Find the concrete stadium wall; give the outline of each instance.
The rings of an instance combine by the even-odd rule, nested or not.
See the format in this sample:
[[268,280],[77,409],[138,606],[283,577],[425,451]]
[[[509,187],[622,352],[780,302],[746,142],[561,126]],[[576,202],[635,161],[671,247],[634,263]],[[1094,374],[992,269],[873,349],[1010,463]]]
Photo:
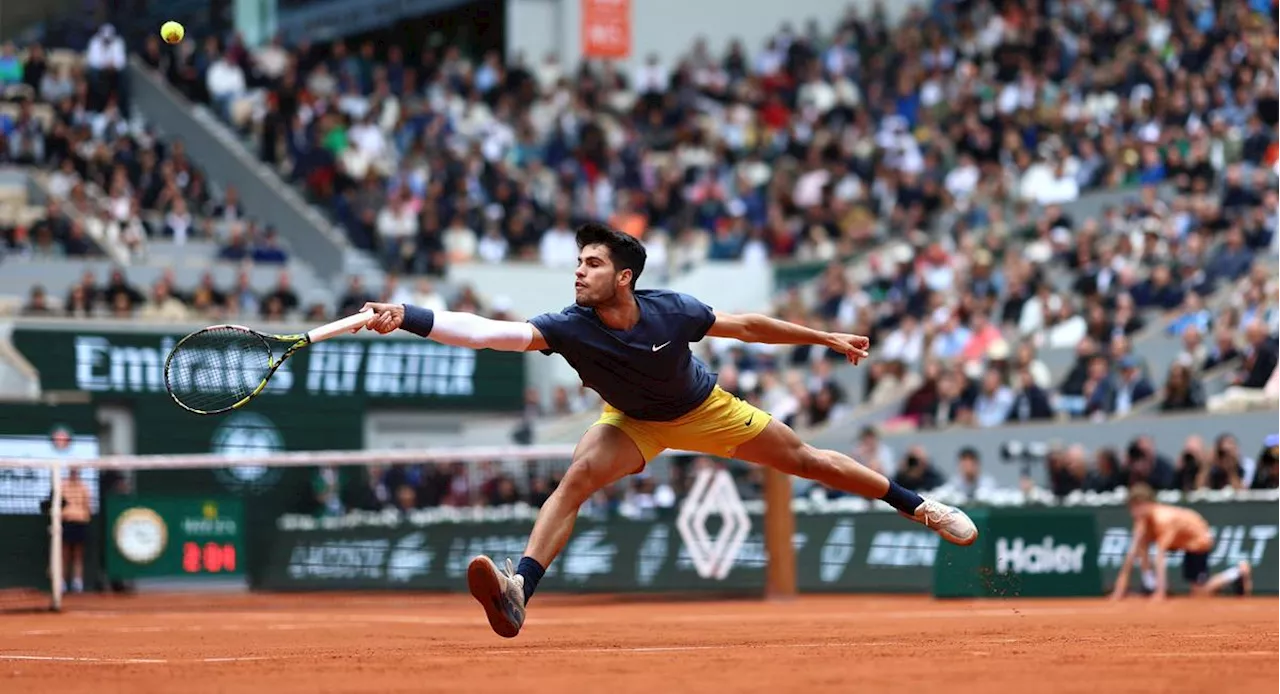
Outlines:
[[[732,39],[741,39],[750,56],[759,50],[767,37],[777,32],[783,21],[789,21],[798,33],[810,19],[817,19],[826,34],[850,5],[867,17],[877,3],[873,0],[791,0],[783,4],[757,0],[631,0],[632,55],[624,64],[631,68],[642,64],[649,54],[656,54],[664,65],[669,67],[688,51],[698,37],[704,37],[713,56],[722,55]],[[507,0],[507,54],[512,57],[522,52],[530,64],[537,65],[548,52],[558,52],[561,65],[574,65],[581,59],[580,29],[582,0]],[[882,2],[890,22],[898,22],[913,5],[921,6],[925,3],[901,2]]]

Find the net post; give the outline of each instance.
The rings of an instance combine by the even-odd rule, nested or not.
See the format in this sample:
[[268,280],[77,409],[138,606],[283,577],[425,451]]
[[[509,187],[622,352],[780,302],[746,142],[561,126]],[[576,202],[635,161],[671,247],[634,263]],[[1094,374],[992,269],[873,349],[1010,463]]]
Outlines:
[[795,548],[793,541],[795,525],[794,513],[791,504],[792,485],[790,476],[775,469],[766,467],[764,472],[765,522],[765,545],[767,558],[765,594],[766,599],[793,599],[797,593]]
[[62,463],[56,462],[50,465],[51,485],[50,524],[50,558],[49,571],[51,583],[51,610],[61,611],[64,583],[64,577],[62,523],[62,500],[63,496],[62,479]]

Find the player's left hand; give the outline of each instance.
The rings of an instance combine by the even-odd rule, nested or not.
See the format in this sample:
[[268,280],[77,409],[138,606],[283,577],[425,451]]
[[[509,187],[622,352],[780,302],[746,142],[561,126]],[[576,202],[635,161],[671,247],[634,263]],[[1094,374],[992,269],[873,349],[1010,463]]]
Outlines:
[[835,350],[843,353],[850,362],[856,365],[862,360],[869,357],[870,337],[853,334],[832,333],[830,347]]

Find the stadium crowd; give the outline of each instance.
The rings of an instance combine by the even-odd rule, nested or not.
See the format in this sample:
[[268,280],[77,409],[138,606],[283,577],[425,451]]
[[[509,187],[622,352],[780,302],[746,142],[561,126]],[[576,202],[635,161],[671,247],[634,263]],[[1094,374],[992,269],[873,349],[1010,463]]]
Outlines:
[[[254,49],[213,35],[169,50],[151,37],[141,58],[252,139],[260,155],[325,204],[357,245],[378,252],[392,271],[431,276],[453,263],[527,260],[565,267],[573,262],[572,226],[599,217],[644,240],[656,273],[712,259],[830,262],[816,282],[784,294],[777,315],[819,327],[870,334],[878,348],[860,393],[850,393],[822,349],[755,349],[709,341],[704,353],[728,388],[796,425],[823,425],[854,405],[897,408],[892,426],[989,426],[1056,417],[1117,417],[1152,406],[1166,411],[1223,406],[1224,385],[1257,393],[1274,384],[1277,322],[1276,266],[1260,259],[1277,248],[1275,19],[1246,3],[1006,3],[979,1],[936,5],[891,28],[876,14],[851,14],[828,33],[786,25],[762,47],[735,46],[719,57],[698,42],[677,66],[648,60],[628,75],[609,64],[561,66],[556,57],[471,60],[456,48],[270,42]],[[1161,330],[1185,342],[1185,359],[1155,374],[1134,341]],[[445,299],[424,279],[408,291],[395,280],[382,296],[413,296],[464,310],[487,303],[469,289]],[[1071,204],[1094,191],[1128,190],[1127,201],[1077,219]],[[1060,379],[1045,365],[1041,352],[1076,348],[1076,362]],[[276,315],[270,296],[246,298],[222,310]],[[356,281],[335,308],[339,313],[368,296]],[[567,392],[543,410],[573,409]]]
[[[395,510],[406,513],[417,509],[441,507],[497,507],[523,503],[538,508],[545,502],[562,478],[564,469],[529,463],[524,469],[524,479],[518,481],[509,470],[493,462],[483,462],[474,470],[459,462],[415,465],[374,466],[363,468],[322,467],[315,473],[307,510],[318,515],[339,516],[352,511],[376,511]],[[635,475],[601,491],[584,506],[582,513],[604,517],[620,515],[630,518],[645,518],[658,510],[673,508],[686,489],[690,470],[718,464],[709,458],[701,457],[672,467],[671,479],[660,481],[650,474]],[[745,497],[759,496],[759,489],[752,490],[747,481],[742,491]]]
[[[1061,500],[1074,492],[1109,492],[1142,480],[1157,490],[1256,490],[1280,488],[1280,437],[1269,436],[1255,456],[1248,455],[1233,435],[1223,433],[1210,442],[1199,435],[1189,435],[1176,461],[1157,451],[1150,436],[1140,436],[1126,445],[1089,450],[1081,444],[1047,446],[1044,454],[1034,459],[1023,456],[1021,489],[1029,501],[1039,486],[1030,466],[1042,466],[1047,491]],[[372,466],[365,468],[324,467],[315,474],[307,510],[318,515],[341,515],[353,511],[411,510],[441,507],[496,507],[523,503],[539,508],[558,484],[564,468],[537,462],[514,467],[483,461],[474,471],[461,462],[417,465]],[[911,490],[957,496],[967,503],[980,503],[1000,487],[984,468],[980,453],[972,448],[961,449],[955,461],[935,461],[924,447],[914,444],[898,455],[872,426],[861,431],[850,454]],[[668,475],[643,474],[627,478],[598,493],[583,509],[589,515],[641,518],[660,510],[674,508],[697,470],[726,464],[704,456],[674,458]],[[733,468],[739,493],[745,499],[763,499],[763,478],[760,468]],[[841,492],[822,488],[820,493],[829,500],[845,496]],[[800,483],[795,492],[805,495],[818,488]]]
[[246,215],[235,186],[217,187],[189,157],[181,141],[166,142],[126,107],[127,81],[122,74],[126,52],[123,41],[109,23],[98,30],[81,56],[63,50],[48,55],[39,42],[27,46],[20,52],[10,43],[0,49],[0,92],[5,100],[0,106],[0,162],[43,169],[47,204],[33,216],[0,215],[0,253],[39,259],[107,257],[123,264],[146,258],[148,240],[164,238],[180,245],[190,239],[215,240],[221,247],[218,259],[280,265],[288,260],[275,232]]
[[[1047,245],[1087,220],[1064,224],[1029,219],[1032,207],[1068,203],[1088,190],[1172,184],[1205,196],[1221,184],[1225,160],[1251,167],[1275,163],[1276,76],[1265,39],[1275,23],[1246,5],[1107,3],[974,3],[937,3],[934,15],[914,15],[894,29],[878,15],[851,15],[828,34],[785,27],[754,55],[739,43],[719,57],[698,42],[677,66],[649,60],[628,76],[609,65],[561,66],[554,54],[533,65],[521,55],[505,66],[493,52],[474,62],[453,48],[279,42],[248,50],[237,37],[186,45],[173,55],[152,38],[143,56],[195,100],[208,103],[232,124],[255,137],[260,154],[325,203],[359,246],[378,250],[395,270],[440,271],[447,263],[535,259],[551,265],[573,264],[569,231],[577,220],[600,217],[647,241],[654,255],[675,265],[711,259],[843,259],[879,240],[950,225],[952,237],[964,231],[1031,231]],[[1178,237],[1195,227],[1186,215],[1219,217],[1199,203],[1193,210],[1175,209]],[[1257,207],[1247,196],[1226,201],[1221,207]],[[1028,202],[1009,220],[999,207]],[[1239,271],[1237,257],[1222,269]],[[1267,239],[1249,236],[1251,248]]]

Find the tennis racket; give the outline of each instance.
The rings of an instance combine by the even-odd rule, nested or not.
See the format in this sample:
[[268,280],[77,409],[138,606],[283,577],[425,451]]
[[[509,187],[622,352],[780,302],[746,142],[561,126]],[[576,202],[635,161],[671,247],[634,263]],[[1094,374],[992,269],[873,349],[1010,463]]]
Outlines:
[[[186,336],[173,347],[165,362],[164,377],[166,389],[177,404],[190,412],[203,415],[218,414],[241,408],[264,390],[273,374],[291,356],[309,345],[361,328],[374,317],[374,311],[363,311],[303,333],[283,335],[263,333],[243,326],[228,324],[209,326]],[[281,345],[286,349],[277,360],[274,354]]]

